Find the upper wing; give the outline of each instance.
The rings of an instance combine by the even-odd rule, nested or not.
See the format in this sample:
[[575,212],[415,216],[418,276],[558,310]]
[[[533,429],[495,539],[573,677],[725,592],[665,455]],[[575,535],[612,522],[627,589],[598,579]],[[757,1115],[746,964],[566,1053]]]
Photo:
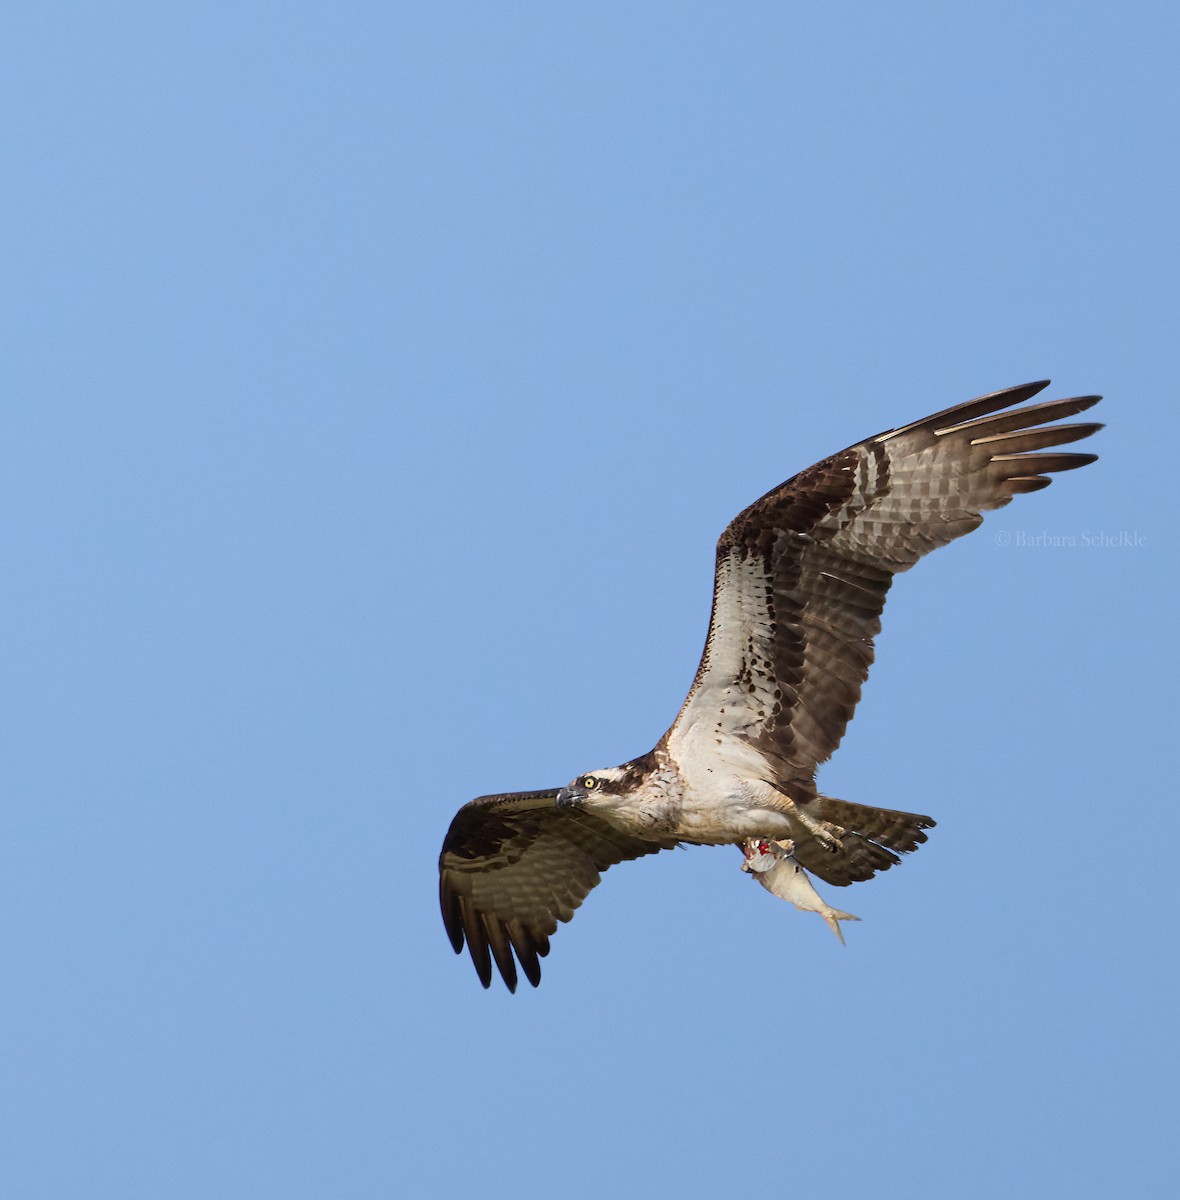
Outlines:
[[675,840],[647,841],[620,832],[601,819],[577,808],[555,808],[556,790],[480,797],[461,808],[450,825],[440,856],[440,900],[444,922],[456,953],[461,953],[465,940],[483,987],[490,987],[493,958],[509,990],[514,992],[518,981],[513,949],[528,981],[537,987],[541,973],[538,959],[549,953],[549,939],[560,921],[568,921],[609,866],[674,846]]
[[1100,397],[1093,396],[1040,403],[1009,411],[1047,386],[1046,380],[995,393],[861,442],[808,468],[746,508],[727,528],[718,542],[713,609],[705,651],[688,698],[668,736],[670,744],[698,725],[745,740],[774,760],[786,777],[808,778],[837,748],[857,703],[873,657],[873,642],[892,577],[932,550],[978,527],[985,511],[1003,506],[1016,494],[1046,487],[1049,474],[1093,462],[1095,455],[1044,451],[1091,435],[1100,424],[1045,425],[1090,408]]

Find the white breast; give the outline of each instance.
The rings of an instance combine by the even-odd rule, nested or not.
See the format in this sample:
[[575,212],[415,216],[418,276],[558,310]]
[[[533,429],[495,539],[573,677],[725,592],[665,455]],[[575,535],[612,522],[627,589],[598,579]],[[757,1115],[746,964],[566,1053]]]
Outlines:
[[743,840],[748,837],[777,837],[790,835],[790,827],[778,794],[766,781],[768,766],[761,754],[747,743],[696,723],[685,722],[680,725],[669,741],[668,749],[677,764],[683,788],[680,817],[681,835],[685,840],[708,842]]

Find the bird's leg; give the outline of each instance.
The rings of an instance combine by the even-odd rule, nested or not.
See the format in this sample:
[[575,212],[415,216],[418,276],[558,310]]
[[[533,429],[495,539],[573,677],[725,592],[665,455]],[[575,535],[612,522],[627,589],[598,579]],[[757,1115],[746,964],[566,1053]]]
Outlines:
[[841,827],[826,821],[818,820],[807,811],[803,803],[796,801],[791,795],[780,788],[775,788],[785,803],[785,807],[790,816],[804,827],[822,849],[829,852],[836,852],[841,847],[841,838],[846,831]]
[[840,849],[841,844],[840,837],[845,831],[838,826],[834,826],[827,822],[819,821],[806,812],[802,806],[795,804],[793,814],[805,827],[812,835],[816,841],[825,851],[833,853]]

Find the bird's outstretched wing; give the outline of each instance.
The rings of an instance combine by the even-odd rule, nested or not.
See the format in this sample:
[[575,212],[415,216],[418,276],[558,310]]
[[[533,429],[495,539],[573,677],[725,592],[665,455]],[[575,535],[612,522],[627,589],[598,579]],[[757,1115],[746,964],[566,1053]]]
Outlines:
[[675,846],[675,840],[645,840],[624,834],[583,809],[555,807],[556,789],[476,798],[459,810],[451,824],[440,855],[440,899],[444,922],[456,953],[461,953],[465,942],[484,988],[490,987],[493,959],[510,991],[516,991],[517,973],[513,950],[527,979],[535,988],[541,977],[539,958],[549,954],[549,939],[560,922],[568,921],[609,866]]
[[713,609],[705,651],[688,698],[667,737],[671,752],[686,734],[736,737],[759,749],[779,770],[781,780],[806,780],[837,748],[857,703],[873,657],[873,643],[891,579],[929,552],[978,527],[983,512],[1005,505],[1014,495],[1047,487],[1050,473],[1084,466],[1097,456],[1053,450],[1096,432],[1098,424],[1048,424],[1089,409],[1100,397],[1064,399],[1012,409],[1048,386],[1046,380],[994,393],[863,441],[804,470],[745,509],[727,528],[718,542]]

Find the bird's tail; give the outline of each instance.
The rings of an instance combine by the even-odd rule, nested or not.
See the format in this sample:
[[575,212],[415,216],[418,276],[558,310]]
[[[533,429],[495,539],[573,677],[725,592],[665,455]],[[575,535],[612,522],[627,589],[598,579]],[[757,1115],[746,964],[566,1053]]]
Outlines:
[[834,841],[825,846],[813,839],[798,842],[794,853],[798,862],[826,882],[840,886],[864,880],[900,862],[899,854],[912,851],[928,839],[925,831],[935,825],[934,819],[924,815],[867,806],[826,796],[820,796],[806,805],[807,814],[817,820]]
[[934,826],[936,821],[924,815],[867,806],[826,796],[818,796],[816,804],[807,806],[821,820],[903,853],[912,851],[927,840],[925,830]]

